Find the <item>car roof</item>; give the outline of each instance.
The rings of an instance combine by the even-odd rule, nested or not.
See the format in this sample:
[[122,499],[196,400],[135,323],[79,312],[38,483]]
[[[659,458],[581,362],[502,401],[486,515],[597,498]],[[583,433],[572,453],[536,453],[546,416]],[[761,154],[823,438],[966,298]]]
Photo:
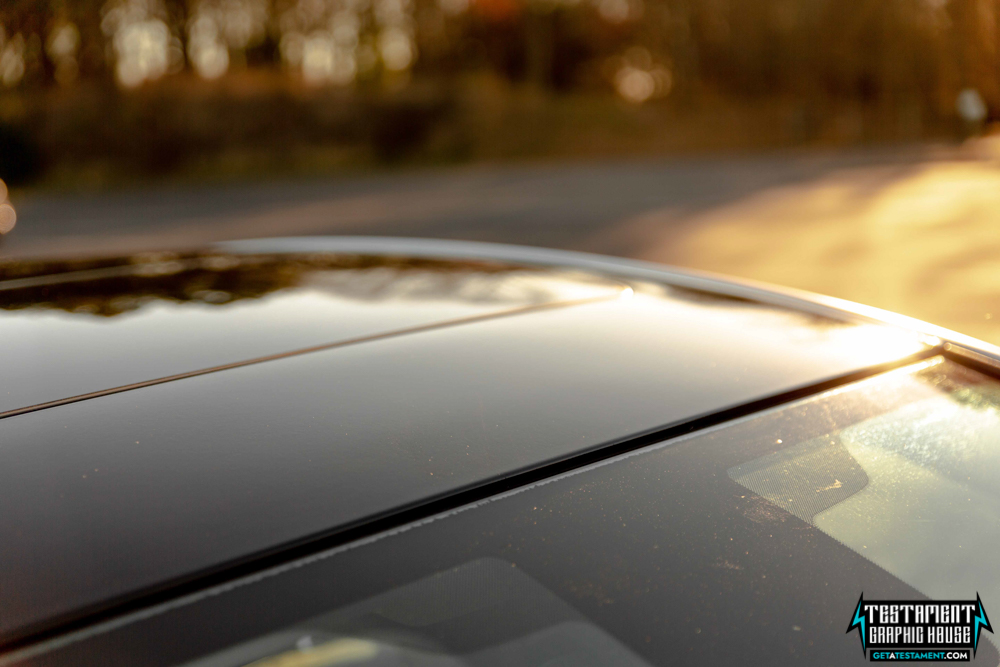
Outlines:
[[641,437],[659,437],[786,399],[932,353],[934,341],[835,309],[757,290],[644,266],[619,269],[579,257],[541,263],[484,245],[347,239],[330,244],[312,240],[257,241],[223,245],[193,253],[108,259],[91,265],[38,266],[2,283],[5,378],[1,410],[0,543],[18,545],[0,552],[0,587],[5,595],[0,637],[12,641],[181,582],[190,581],[459,493]]

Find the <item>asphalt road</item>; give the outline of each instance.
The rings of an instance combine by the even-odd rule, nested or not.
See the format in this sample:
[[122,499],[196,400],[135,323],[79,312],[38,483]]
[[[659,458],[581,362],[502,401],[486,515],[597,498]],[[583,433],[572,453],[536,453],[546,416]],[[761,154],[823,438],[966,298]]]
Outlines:
[[88,254],[185,247],[216,240],[283,235],[347,234],[412,236],[504,242],[591,251],[658,261],[799,287],[897,311],[1000,344],[1000,147],[986,140],[962,147],[929,147],[838,153],[699,158],[586,164],[483,167],[335,179],[201,187],[160,187],[141,191],[84,196],[30,194],[13,198],[19,222],[0,248],[0,257]]

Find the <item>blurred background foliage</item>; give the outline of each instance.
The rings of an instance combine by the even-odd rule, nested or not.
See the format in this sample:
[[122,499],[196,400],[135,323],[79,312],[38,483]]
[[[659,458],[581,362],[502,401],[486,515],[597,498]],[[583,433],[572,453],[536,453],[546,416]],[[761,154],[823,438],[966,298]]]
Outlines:
[[0,5],[0,176],[13,186],[34,183],[100,185],[113,181],[169,175],[200,179],[252,174],[324,172],[403,162],[429,163],[553,156],[598,156],[907,141],[967,135],[1000,116],[1000,0],[1,0]]

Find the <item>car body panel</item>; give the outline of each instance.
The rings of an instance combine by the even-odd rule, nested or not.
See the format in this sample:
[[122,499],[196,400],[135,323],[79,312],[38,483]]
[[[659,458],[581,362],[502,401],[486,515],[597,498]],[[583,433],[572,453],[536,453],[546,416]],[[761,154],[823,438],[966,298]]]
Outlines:
[[455,320],[487,316],[559,302],[613,296],[624,288],[614,280],[557,269],[532,269],[509,263],[446,260],[438,261],[371,255],[240,255],[207,253],[190,256],[157,256],[87,271],[0,280],[0,321],[4,343],[0,351],[5,380],[0,392],[0,414],[124,386],[307,348],[332,345]]
[[[320,664],[312,649],[343,640],[430,648],[440,659],[422,664],[551,664],[555,653],[567,664],[636,664],[633,660],[578,659],[583,640],[550,645],[547,660],[450,660],[440,654],[464,658],[474,646],[510,645],[575,617],[602,630],[650,664],[846,664],[858,660],[857,634],[843,632],[860,592],[892,599],[959,599],[973,582],[989,605],[991,550],[961,548],[998,535],[982,530],[984,515],[944,503],[928,508],[945,488],[926,475],[889,476],[856,448],[881,425],[899,428],[899,414],[918,412],[920,422],[899,444],[924,452],[923,463],[941,471],[958,461],[978,467],[991,458],[989,435],[968,440],[975,456],[926,456],[952,447],[939,428],[948,423],[959,431],[969,420],[996,424],[997,382],[938,356],[679,436],[655,439],[616,456],[603,450],[601,459],[496,492],[484,489],[469,501],[455,499],[365,532],[240,575],[230,573],[196,589],[178,590],[135,611],[96,622],[0,658],[0,665],[184,664],[193,667]],[[865,541],[841,542],[846,535],[809,516],[826,508],[844,518],[857,500],[871,505],[870,522],[850,520],[841,525]],[[952,519],[914,529],[905,520],[886,530],[885,513],[913,514],[922,510]],[[882,441],[868,453],[900,463],[891,441]],[[997,663],[997,653],[984,632],[977,659]],[[781,485],[774,459],[792,466],[791,478],[807,483]],[[362,664],[404,664],[381,657]],[[955,540],[955,523],[963,527],[967,539]],[[954,576],[968,565],[979,574]],[[986,474],[968,489],[982,489]],[[925,568],[928,558],[946,567]]]
[[[828,317],[669,284],[596,274],[590,269],[573,289],[564,273],[555,277],[561,298],[517,301],[509,310],[398,332],[132,388],[124,386],[94,397],[0,418],[0,503],[13,510],[0,515],[0,585],[5,599],[0,635],[18,636],[58,619],[294,543],[664,427],[901,359],[929,348],[915,334],[883,325]],[[327,300],[321,307],[336,310],[340,304]],[[44,369],[58,378],[58,366]]]

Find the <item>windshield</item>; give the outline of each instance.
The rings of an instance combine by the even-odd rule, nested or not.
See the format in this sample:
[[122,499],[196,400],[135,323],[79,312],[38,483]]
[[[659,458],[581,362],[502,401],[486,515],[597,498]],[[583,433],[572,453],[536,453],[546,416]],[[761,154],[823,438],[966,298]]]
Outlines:
[[1000,601],[1000,577],[996,577],[996,555],[1000,550],[1000,393],[995,383],[977,382],[966,374],[940,374],[940,364],[933,362],[918,376],[930,385],[928,395],[893,410],[729,469],[729,476],[749,490],[811,524],[930,597],[938,599],[962,598],[978,592]]
[[302,667],[306,665],[362,664],[431,666],[492,665],[561,665],[645,667],[649,664],[521,570],[514,563],[494,558],[482,558],[443,571],[312,619],[296,627],[191,663],[190,667],[217,667],[246,664],[250,660],[255,667]]
[[[858,660],[858,636],[843,633],[860,595],[885,600],[974,599],[978,591],[986,608],[1000,601],[1000,576],[990,557],[1000,544],[1000,383],[944,358],[935,358],[814,397],[617,457],[382,533],[49,645],[47,659],[73,661],[114,654],[194,667],[361,665],[596,665],[845,663]],[[977,659],[994,666],[1000,659],[994,644],[979,641]]]

